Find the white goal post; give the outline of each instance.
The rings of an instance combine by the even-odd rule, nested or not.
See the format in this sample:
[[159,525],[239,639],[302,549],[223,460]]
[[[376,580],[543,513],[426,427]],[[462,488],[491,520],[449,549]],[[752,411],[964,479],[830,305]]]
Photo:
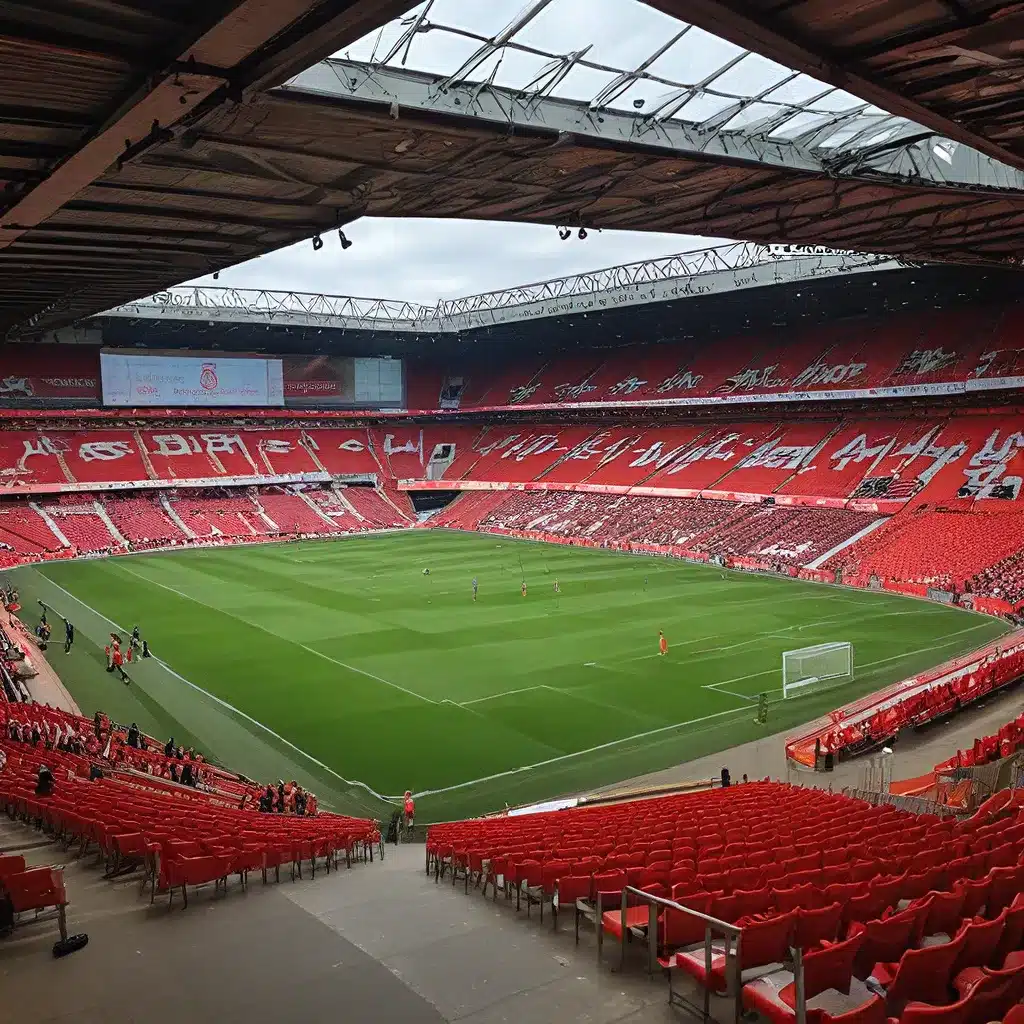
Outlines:
[[826,681],[852,679],[854,672],[854,646],[848,642],[832,642],[784,652],[782,665],[783,685],[783,697],[787,698],[809,686]]

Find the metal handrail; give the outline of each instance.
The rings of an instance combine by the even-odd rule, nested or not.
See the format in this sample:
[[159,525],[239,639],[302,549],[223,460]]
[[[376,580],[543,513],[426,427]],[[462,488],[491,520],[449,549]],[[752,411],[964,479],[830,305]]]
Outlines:
[[741,1016],[740,985],[740,958],[743,929],[736,925],[695,910],[675,901],[627,885],[623,890],[621,900],[621,964],[625,956],[626,932],[626,917],[630,897],[648,905],[648,970],[653,974],[658,965],[658,908],[677,911],[705,923],[704,945],[705,977],[703,1007],[698,1007],[673,990],[672,983],[672,971],[668,972],[669,984],[669,1000],[671,1004],[679,1005],[692,1012],[699,1011],[706,1024],[710,1019],[710,980],[713,958],[713,939],[717,934],[725,938],[724,953],[726,961],[727,992],[733,992],[735,999],[735,1019],[738,1024]]

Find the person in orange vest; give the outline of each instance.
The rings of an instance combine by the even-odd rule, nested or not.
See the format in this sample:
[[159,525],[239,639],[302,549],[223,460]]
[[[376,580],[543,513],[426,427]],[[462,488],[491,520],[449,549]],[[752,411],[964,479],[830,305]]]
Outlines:
[[415,805],[414,800],[412,796],[411,791],[407,790],[404,795],[404,809],[406,830],[412,829],[414,823]]
[[659,630],[659,638],[658,643],[659,651],[659,655],[663,656],[667,654],[668,648],[667,641],[662,631]]

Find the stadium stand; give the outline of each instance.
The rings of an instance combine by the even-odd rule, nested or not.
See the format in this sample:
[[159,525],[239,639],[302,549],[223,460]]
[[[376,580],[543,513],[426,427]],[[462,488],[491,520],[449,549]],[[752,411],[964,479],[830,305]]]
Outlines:
[[966,750],[957,750],[956,754],[946,761],[936,765],[934,770],[936,774],[953,772],[960,768],[981,766],[1010,756],[1024,747],[1024,712],[1016,718],[1005,724],[995,733],[975,740],[973,746]]
[[810,724],[800,736],[787,742],[786,754],[795,764],[813,768],[823,756],[830,754],[840,759],[880,747],[894,740],[902,728],[918,726],[941,719],[1019,681],[1024,673],[1024,646],[1018,634],[1011,642],[999,641],[957,661],[950,662],[832,712],[828,717]]
[[[161,742],[111,722],[100,713],[92,720],[28,701],[5,685],[0,707],[0,749],[6,762],[0,777],[0,802],[11,816],[44,830],[65,847],[77,844],[80,856],[95,846],[104,859],[107,879],[141,867],[153,901],[159,891],[168,893],[168,906],[179,887],[186,906],[188,887],[212,883],[226,888],[228,876],[238,874],[244,886],[250,871],[260,871],[266,883],[268,870],[290,865],[293,880],[307,863],[314,878],[318,860],[330,871],[343,855],[349,867],[354,860],[370,859],[381,838],[376,822],[316,810],[314,797],[305,817],[290,813],[292,786],[280,789],[286,804],[280,813],[259,813],[256,809],[267,789],[190,752],[165,753]],[[67,904],[62,885],[58,880],[40,888],[35,902],[15,900],[15,910],[37,909],[39,898],[59,898],[58,907]],[[52,792],[39,793],[39,770],[45,766],[53,776]],[[7,884],[0,857],[0,888]]]
[[[202,542],[226,543],[409,526],[416,520],[408,490],[485,490],[487,497],[462,497],[428,525],[523,532],[553,540],[663,549],[664,553],[723,558],[739,567],[788,571],[860,586],[876,581],[916,593],[919,586],[958,594],[984,611],[1013,612],[1024,600],[1018,577],[1024,518],[1016,514],[1023,432],[1014,414],[965,411],[943,416],[705,422],[669,427],[503,426],[283,427],[215,423],[166,429],[41,429],[0,431],[0,475],[12,497],[0,503],[0,561]],[[105,485],[98,498],[89,486]]]
[[837,391],[868,394],[894,388],[919,388],[923,394],[930,385],[974,382],[978,388],[1015,374],[1019,312],[1014,306],[980,310],[892,315],[883,320],[779,334],[745,335],[721,338],[712,348],[688,341],[672,347],[634,345],[624,350],[567,357],[522,359],[504,364],[465,357],[460,363],[448,360],[443,369],[428,360],[415,365],[407,398],[409,408],[423,413],[452,408],[483,410],[616,403],[649,405],[681,399],[734,402],[765,396],[823,396]]
[[1014,812],[981,810],[967,821],[913,814],[831,793],[766,781],[695,793],[551,812],[432,826],[427,837],[427,874],[476,887],[526,907],[552,908],[552,928],[568,909],[573,915],[577,943],[582,920],[594,924],[600,960],[605,936],[619,942],[621,964],[629,942],[647,945],[650,966],[690,977],[706,995],[719,994],[777,1024],[797,1020],[797,975],[810,1021],[940,1018],[959,1021],[999,1019],[1024,994],[1024,822]]

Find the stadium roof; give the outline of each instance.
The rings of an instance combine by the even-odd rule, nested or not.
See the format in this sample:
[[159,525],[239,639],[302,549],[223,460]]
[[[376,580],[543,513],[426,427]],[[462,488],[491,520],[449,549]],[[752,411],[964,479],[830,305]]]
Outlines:
[[[0,42],[0,179],[8,183],[9,208],[0,217],[0,333],[29,336],[368,215],[452,217],[677,232],[898,254],[916,259],[1019,264],[1024,255],[1024,174],[934,133],[628,0],[620,0],[628,22],[613,62],[582,40],[564,52],[550,20],[568,0],[536,0],[504,26],[501,22],[522,0],[469,4],[483,21],[468,28],[443,21],[444,0],[427,0],[406,22],[367,37],[362,61],[334,59],[295,73],[311,60],[345,45],[406,6],[407,0],[173,0],[170,9],[154,0],[56,0],[34,15],[26,2]],[[435,69],[408,70],[423,39],[455,40]],[[640,17],[661,18],[663,37],[633,55],[625,43],[651,40]],[[176,36],[179,24],[199,25],[189,39]],[[573,31],[585,36],[589,24],[576,16]]]
[[13,326],[62,321],[204,271],[210,259],[223,264],[293,240],[296,230],[272,225],[209,224],[191,240],[155,212],[171,198],[166,191],[120,180],[115,169],[171,137],[173,127],[280,82],[406,9],[406,0],[48,0],[3,2],[0,34],[0,335]]
[[383,330],[403,332],[458,332],[515,321],[577,314],[841,276],[894,269],[902,265],[886,257],[812,250],[783,252],[781,247],[735,243],[439,302],[433,305],[401,301],[281,291],[193,286],[177,287],[101,314],[125,319],[313,327],[349,330]]
[[782,64],[844,89],[882,108],[926,126],[952,140],[971,145],[990,156],[1024,170],[1024,3],[1001,0],[859,0],[857,4],[808,0],[780,3],[776,0],[644,0],[658,10],[693,23],[741,47],[749,47]]

